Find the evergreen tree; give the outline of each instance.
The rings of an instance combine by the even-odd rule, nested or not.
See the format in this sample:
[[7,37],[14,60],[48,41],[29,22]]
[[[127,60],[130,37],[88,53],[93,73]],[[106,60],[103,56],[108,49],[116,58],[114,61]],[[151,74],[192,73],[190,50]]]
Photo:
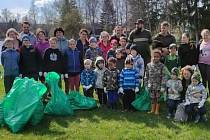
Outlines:
[[104,0],[103,3],[102,8],[102,12],[100,18],[100,22],[102,29],[109,32],[110,33],[111,33],[116,24],[116,13],[114,9],[113,1],[111,0]]

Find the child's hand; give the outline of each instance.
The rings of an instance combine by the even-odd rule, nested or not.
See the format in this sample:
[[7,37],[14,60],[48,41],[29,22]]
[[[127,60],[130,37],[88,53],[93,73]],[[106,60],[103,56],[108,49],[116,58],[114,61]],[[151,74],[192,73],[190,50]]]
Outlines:
[[118,93],[120,93],[124,94],[124,91],[122,87],[121,87],[118,89]]
[[39,72],[39,76],[41,77],[42,76],[42,72]]
[[107,93],[107,90],[105,86],[104,89],[104,93]]
[[91,85],[90,85],[86,87],[87,90],[91,88],[93,86]]
[[22,74],[19,74],[19,77],[22,78],[23,77]]
[[44,72],[44,77],[46,77],[47,73],[48,72]]
[[67,78],[68,78],[68,74],[65,74],[64,77]]
[[137,86],[135,89],[135,93],[139,92],[139,88]]

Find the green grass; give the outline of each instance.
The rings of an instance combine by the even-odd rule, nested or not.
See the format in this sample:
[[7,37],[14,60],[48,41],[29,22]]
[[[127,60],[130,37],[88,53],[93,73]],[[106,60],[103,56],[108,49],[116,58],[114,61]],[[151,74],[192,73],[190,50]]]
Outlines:
[[[201,123],[197,124],[191,123],[176,123],[171,120],[166,119],[166,108],[164,104],[161,110],[161,115],[159,116],[148,114],[144,112],[128,112],[114,111],[104,108],[100,108],[92,110],[86,111],[77,111],[74,116],[65,117],[45,116],[41,123],[36,126],[26,126],[22,131],[17,134],[11,133],[9,129],[5,127],[0,129],[0,139],[3,140],[13,140],[11,139],[20,140],[49,140],[55,139],[58,140],[78,139],[93,140],[143,140],[170,140],[168,139],[177,140],[210,140],[210,121],[206,123]],[[4,92],[3,83],[1,79],[0,84],[0,98],[4,97]],[[210,105],[208,101],[207,106],[208,110]],[[208,116],[210,116],[209,111]]]

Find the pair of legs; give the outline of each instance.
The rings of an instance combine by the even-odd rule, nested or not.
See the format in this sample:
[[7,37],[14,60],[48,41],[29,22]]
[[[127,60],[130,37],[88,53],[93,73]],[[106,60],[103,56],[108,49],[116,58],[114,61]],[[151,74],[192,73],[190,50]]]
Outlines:
[[192,104],[185,106],[185,111],[188,115],[188,119],[189,121],[195,119],[195,117],[199,115],[200,117],[204,117],[203,116],[206,112],[206,110],[204,106],[200,108],[198,108],[198,103],[192,103]]
[[135,92],[131,89],[124,89],[124,93],[122,98],[123,102],[123,109],[126,110],[131,110],[129,111],[135,110],[131,103],[135,100]]
[[160,95],[160,91],[158,90],[152,90],[151,93],[151,98],[152,104],[151,111],[148,113],[155,113],[157,116],[159,114],[160,106],[159,101]]
[[200,63],[198,64],[202,79],[202,81],[205,87],[207,88],[207,82],[208,84],[208,89],[210,93],[210,65]]
[[4,81],[5,93],[7,94],[10,90],[12,87],[14,81],[16,77],[17,76],[4,76]]
[[68,90],[75,91],[79,91],[80,83],[80,74],[76,74],[78,75],[69,76],[69,78],[65,78],[64,83],[65,81],[65,92],[67,93],[70,91]]
[[83,88],[84,95],[87,97],[89,97],[93,98],[93,96],[94,88],[92,86],[91,88],[87,90]]
[[112,109],[117,109],[117,106],[119,98],[118,91],[116,90],[108,90],[108,94],[107,92],[108,98],[108,104],[111,108]]
[[107,95],[108,94],[104,93],[104,89],[96,88],[96,93],[98,96],[99,101],[100,105],[106,105],[107,103]]
[[167,101],[168,111],[168,115],[171,117],[173,117],[176,111],[177,107],[180,102],[180,100],[178,100],[168,99]]

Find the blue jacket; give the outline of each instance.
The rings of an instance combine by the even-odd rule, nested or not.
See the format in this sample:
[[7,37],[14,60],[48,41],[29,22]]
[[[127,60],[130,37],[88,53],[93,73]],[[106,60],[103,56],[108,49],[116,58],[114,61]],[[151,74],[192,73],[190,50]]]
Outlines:
[[87,86],[91,85],[94,86],[95,84],[96,79],[96,75],[94,71],[92,70],[85,70],[87,69],[83,70],[80,76],[81,78],[81,84]]
[[120,87],[122,87],[124,89],[135,89],[135,88],[140,86],[140,83],[139,74],[135,69],[131,68],[124,68],[121,72],[120,76],[120,80],[119,84],[120,82]]
[[76,47],[73,51],[71,48],[67,48],[64,53],[64,61],[66,68],[65,66],[65,71],[69,73],[79,73],[83,70],[84,64],[83,66],[83,61],[82,56],[79,50]]
[[67,49],[69,44],[67,39],[64,37],[62,38],[57,38],[57,45],[59,49],[62,53],[63,55],[66,49]]
[[3,66],[4,70],[4,76],[18,76],[19,74],[19,66],[20,54],[14,49],[6,49],[6,50],[2,52],[1,58],[1,62]]

